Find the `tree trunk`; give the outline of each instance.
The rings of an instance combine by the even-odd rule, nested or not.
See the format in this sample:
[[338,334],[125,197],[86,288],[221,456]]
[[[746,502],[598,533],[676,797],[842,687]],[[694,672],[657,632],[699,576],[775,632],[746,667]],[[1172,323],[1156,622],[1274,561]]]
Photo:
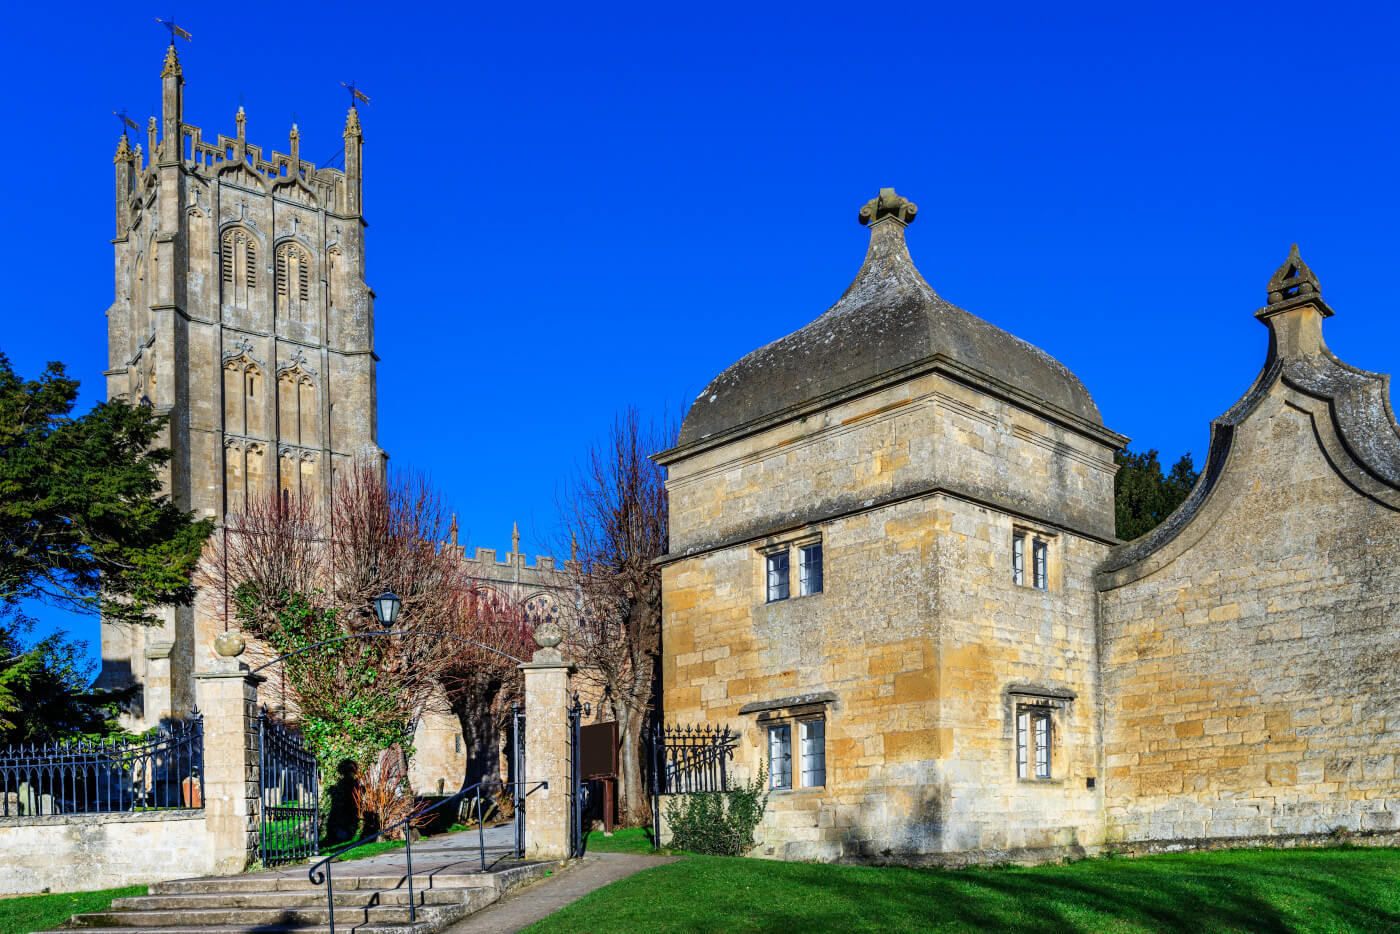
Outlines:
[[641,712],[633,709],[621,700],[615,700],[612,705],[619,732],[619,763],[618,796],[619,821],[622,826],[648,826],[651,821],[650,795],[642,776],[641,732],[643,717]]
[[463,787],[487,781],[500,782],[499,736],[496,730],[493,705],[501,689],[501,682],[494,680],[484,683],[472,683],[469,689],[456,692],[452,700],[453,709],[460,723],[466,749],[466,759],[463,778]]

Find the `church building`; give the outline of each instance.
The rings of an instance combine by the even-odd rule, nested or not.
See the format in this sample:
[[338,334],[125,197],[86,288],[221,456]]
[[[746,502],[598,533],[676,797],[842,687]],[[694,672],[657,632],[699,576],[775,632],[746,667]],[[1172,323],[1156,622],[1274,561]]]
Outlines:
[[1400,433],[1390,408],[1387,378],[1346,366],[1325,348],[1321,322],[1333,313],[1296,249],[1268,284],[1266,304],[1255,313],[1268,332],[1265,366],[1243,399],[1213,424],[1208,462],[1192,495],[1161,527],[1129,544],[1114,537],[1114,454],[1128,439],[1106,427],[1084,384],[1048,354],[942,299],[915,269],[904,238],[917,206],[886,188],[859,212],[872,237],[864,263],[844,296],[807,326],[744,357],[714,379],[689,409],[675,447],[656,457],[669,470],[670,552],[663,560],[663,705],[667,722],[723,724],[737,730],[736,774],[763,774],[772,794],[755,853],[789,859],[957,862],[1047,858],[1129,848],[1321,838],[1339,828],[1378,836],[1400,830],[1400,696],[1396,690],[1400,602]]

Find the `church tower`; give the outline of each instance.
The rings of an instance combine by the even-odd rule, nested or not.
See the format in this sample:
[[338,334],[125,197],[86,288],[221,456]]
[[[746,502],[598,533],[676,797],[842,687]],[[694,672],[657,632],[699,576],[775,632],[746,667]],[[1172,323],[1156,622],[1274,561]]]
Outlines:
[[[162,122],[149,118],[145,152],[122,135],[116,154],[115,300],[107,312],[109,353],[107,396],[151,405],[172,415],[163,443],[173,451],[167,486],[178,506],[219,521],[260,497],[299,496],[325,503],[337,473],[365,459],[383,462],[377,439],[373,291],[365,284],[361,162],[364,139],[353,103],[344,128],[344,170],[317,166],[300,158],[298,128],[292,124],[287,154],[248,143],[244,109],[235,114],[236,134],[205,141],[199,128],[183,121],[183,73],[173,42],[162,68]],[[101,687],[143,686],[127,725],[137,729],[189,713],[194,705],[193,673],[211,648],[217,626],[192,607],[164,608],[159,626],[130,626],[103,621]]]

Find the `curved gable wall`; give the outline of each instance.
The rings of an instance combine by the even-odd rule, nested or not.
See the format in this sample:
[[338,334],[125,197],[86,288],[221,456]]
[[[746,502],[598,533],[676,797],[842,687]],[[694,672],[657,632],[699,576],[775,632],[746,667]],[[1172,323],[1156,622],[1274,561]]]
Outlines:
[[1136,841],[1325,833],[1335,828],[1400,830],[1400,786],[1394,764],[1400,753],[1400,700],[1393,688],[1400,665],[1400,559],[1400,476],[1394,470],[1400,442],[1389,407],[1385,378],[1347,367],[1321,344],[1321,308],[1304,305],[1268,318],[1273,334],[1269,362],[1248,394],[1213,426],[1211,455],[1198,487],[1180,511],[1154,533],[1117,548],[1100,570],[1105,787],[1109,840]]

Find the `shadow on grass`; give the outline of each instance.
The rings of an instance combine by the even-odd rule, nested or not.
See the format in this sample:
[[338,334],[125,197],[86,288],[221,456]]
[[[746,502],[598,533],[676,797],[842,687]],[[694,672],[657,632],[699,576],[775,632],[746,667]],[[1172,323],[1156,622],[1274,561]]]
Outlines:
[[1182,854],[1134,859],[1088,860],[1069,865],[953,871],[845,866],[699,857],[652,869],[595,893],[527,931],[533,934],[599,929],[621,932],[777,932],[1012,931],[1040,934],[1112,931],[1217,932],[1400,931],[1400,854],[1393,850],[1333,849]]

